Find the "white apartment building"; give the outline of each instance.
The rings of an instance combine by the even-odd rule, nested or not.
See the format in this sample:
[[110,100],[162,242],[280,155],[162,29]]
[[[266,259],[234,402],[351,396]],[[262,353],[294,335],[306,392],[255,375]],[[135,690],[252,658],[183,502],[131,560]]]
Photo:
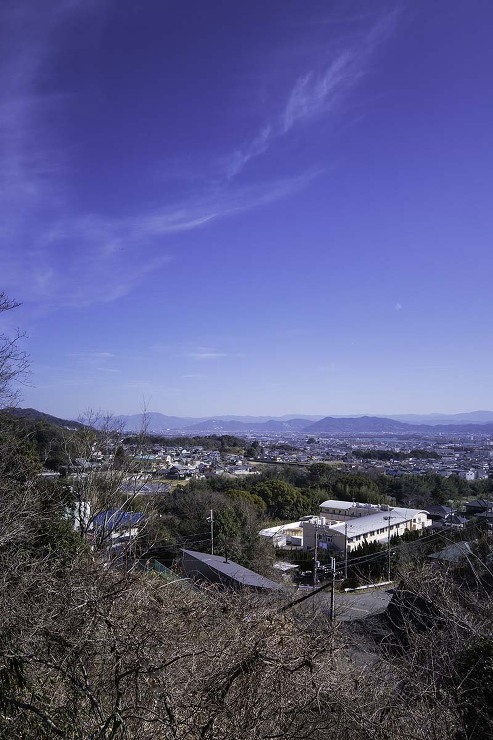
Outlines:
[[325,549],[335,549],[341,552],[354,550],[363,543],[385,543],[394,536],[402,536],[405,531],[418,531],[430,526],[432,522],[426,511],[408,508],[330,500],[320,504],[320,516],[301,522],[303,529],[303,550],[309,550],[315,548],[315,537],[320,548]]

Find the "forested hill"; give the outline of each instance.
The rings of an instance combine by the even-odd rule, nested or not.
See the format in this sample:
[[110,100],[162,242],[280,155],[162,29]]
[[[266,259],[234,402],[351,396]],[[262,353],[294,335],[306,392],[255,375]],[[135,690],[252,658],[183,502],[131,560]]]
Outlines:
[[5,416],[25,419],[31,421],[42,421],[48,424],[60,427],[72,429],[79,429],[84,428],[84,424],[73,420],[64,419],[30,408],[23,408],[12,407],[4,409],[0,413]]

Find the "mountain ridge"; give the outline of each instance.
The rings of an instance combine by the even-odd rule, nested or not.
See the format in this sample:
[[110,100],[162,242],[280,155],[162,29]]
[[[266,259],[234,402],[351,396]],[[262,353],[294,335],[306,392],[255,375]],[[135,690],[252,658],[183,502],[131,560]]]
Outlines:
[[[341,432],[392,433],[446,429],[450,431],[480,431],[487,431],[486,427],[493,422],[493,412],[482,412],[468,412],[456,415],[443,415],[435,414],[427,416],[411,415],[415,423],[400,417],[360,415],[315,417],[309,415],[302,417],[296,415],[290,418],[282,417],[251,417],[228,415],[196,418],[167,416],[154,411],[146,414],[149,432],[181,431],[203,433],[266,432],[297,432],[311,434],[316,433]],[[136,415],[115,417],[129,431],[137,431],[142,427],[143,414]],[[479,416],[482,421],[469,421]],[[453,423],[462,420],[459,424]]]
[[[228,434],[235,433],[305,433],[309,435],[347,433],[388,433],[425,432],[486,433],[493,432],[493,411],[477,411],[450,415],[443,414],[417,415],[375,416],[368,415],[346,416],[327,416],[323,417],[310,415],[303,417],[298,415],[277,417],[271,416],[235,416],[231,415],[208,417],[185,417],[169,416],[156,412],[149,412],[145,414],[121,415],[113,417],[114,424],[129,432],[136,432],[142,430],[143,426],[151,433],[171,433],[175,432]],[[47,421],[62,426],[75,428],[82,426],[80,422],[63,419],[35,409],[12,408],[3,410],[12,415]],[[420,421],[426,417],[426,422]]]
[[[208,423],[217,425],[221,422],[232,422],[239,424],[238,428],[273,422],[289,423],[295,422],[295,426],[300,426],[298,422],[305,421],[307,425],[317,423],[325,419],[336,419],[340,420],[357,419],[381,419],[394,421],[409,425],[413,424],[431,426],[440,424],[445,425],[460,423],[470,423],[479,425],[487,423],[493,423],[493,411],[475,411],[456,414],[441,414],[437,413],[425,415],[413,414],[377,415],[363,414],[341,415],[302,415],[298,414],[277,416],[273,415],[256,416],[236,415],[214,415],[198,417],[187,417],[169,416],[156,412],[148,412],[145,417],[152,427],[159,425],[158,431],[191,427]],[[143,414],[115,416],[116,421],[128,423],[136,429],[141,429]]]

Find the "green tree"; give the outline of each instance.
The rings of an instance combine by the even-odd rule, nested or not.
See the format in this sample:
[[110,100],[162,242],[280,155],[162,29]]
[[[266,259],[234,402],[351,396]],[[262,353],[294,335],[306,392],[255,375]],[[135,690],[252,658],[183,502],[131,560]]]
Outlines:
[[115,469],[120,470],[126,465],[127,458],[124,447],[120,444],[115,451],[114,460],[114,465]]
[[245,450],[245,456],[248,458],[257,458],[261,456],[263,450],[258,440],[254,440]]
[[267,509],[267,513],[270,517],[280,519],[290,519],[299,517],[309,512],[310,501],[301,490],[289,484],[282,480],[271,480],[265,482],[259,483],[253,486],[252,493],[258,496],[265,502]]
[[259,496],[247,490],[239,489],[230,489],[224,492],[229,497],[238,500],[238,499],[243,500],[247,502],[256,508],[259,516],[264,516],[266,511],[266,504],[264,500]]

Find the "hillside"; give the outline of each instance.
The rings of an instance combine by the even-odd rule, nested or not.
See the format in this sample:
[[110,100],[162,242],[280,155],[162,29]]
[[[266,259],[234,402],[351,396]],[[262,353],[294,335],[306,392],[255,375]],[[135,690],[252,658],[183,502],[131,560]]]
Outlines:
[[395,433],[412,431],[416,426],[389,419],[377,417],[362,416],[364,417],[343,418],[327,417],[306,427],[304,431],[308,433]]
[[0,413],[12,417],[28,420],[32,422],[41,421],[54,426],[70,429],[83,429],[85,424],[72,420],[63,419],[31,408],[24,408],[11,407],[3,410]]

